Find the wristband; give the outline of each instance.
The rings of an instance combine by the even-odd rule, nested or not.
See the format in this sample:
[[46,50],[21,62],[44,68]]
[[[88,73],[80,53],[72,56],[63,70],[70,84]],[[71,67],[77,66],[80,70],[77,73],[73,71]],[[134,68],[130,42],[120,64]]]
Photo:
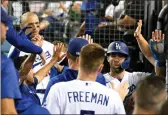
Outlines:
[[155,62],[155,66],[160,67],[165,67],[166,65],[164,60],[162,61],[160,61],[156,60]]

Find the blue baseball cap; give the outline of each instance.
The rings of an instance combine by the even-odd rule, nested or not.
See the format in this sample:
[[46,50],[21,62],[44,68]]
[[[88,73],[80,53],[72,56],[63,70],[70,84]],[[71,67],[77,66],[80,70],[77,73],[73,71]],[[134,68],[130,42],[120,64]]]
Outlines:
[[88,44],[88,41],[84,39],[80,38],[71,38],[71,39],[68,45],[68,51],[71,55],[75,56],[79,56],[80,54],[80,50],[81,52],[82,47]]
[[15,18],[11,16],[8,16],[8,15],[1,6],[1,22],[6,23],[4,24],[12,23],[12,22]]

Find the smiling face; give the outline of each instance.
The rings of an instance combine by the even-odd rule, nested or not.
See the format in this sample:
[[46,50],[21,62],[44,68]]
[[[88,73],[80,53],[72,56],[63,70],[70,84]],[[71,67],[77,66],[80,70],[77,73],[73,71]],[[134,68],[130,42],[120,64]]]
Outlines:
[[39,22],[39,18],[38,17],[35,13],[29,12],[28,12],[22,15],[21,23],[22,21],[21,26],[21,28],[24,28],[26,26],[30,26],[31,28],[26,30],[26,34],[30,33],[31,32],[32,32],[32,36],[38,35],[40,30]]
[[114,72],[119,73],[123,71],[124,69],[121,68],[121,64],[123,63],[126,58],[123,54],[117,53],[112,53],[114,54],[110,54],[108,57],[108,61],[110,65],[110,69]]

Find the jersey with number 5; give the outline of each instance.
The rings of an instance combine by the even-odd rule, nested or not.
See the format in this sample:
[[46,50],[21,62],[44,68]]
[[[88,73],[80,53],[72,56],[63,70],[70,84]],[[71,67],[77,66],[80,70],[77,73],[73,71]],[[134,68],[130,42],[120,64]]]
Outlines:
[[98,114],[125,114],[125,111],[122,100],[117,92],[102,85],[96,82],[90,81],[72,80],[74,81],[64,82],[58,83],[51,87],[50,91],[43,106],[48,109],[51,114]]

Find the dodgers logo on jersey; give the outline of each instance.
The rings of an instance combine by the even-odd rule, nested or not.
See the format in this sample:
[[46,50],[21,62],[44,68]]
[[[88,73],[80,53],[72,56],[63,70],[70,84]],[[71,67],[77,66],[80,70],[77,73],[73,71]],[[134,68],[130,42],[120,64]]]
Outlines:
[[118,50],[122,49],[121,48],[120,44],[116,43],[115,46],[116,49]]
[[[33,64],[33,68],[37,66],[37,65],[41,65],[42,67],[43,63],[42,65],[42,60],[40,56],[38,55],[37,55],[35,60],[35,64]],[[51,56],[51,55],[49,51],[46,51],[45,54],[46,56],[46,60],[52,57]]]

